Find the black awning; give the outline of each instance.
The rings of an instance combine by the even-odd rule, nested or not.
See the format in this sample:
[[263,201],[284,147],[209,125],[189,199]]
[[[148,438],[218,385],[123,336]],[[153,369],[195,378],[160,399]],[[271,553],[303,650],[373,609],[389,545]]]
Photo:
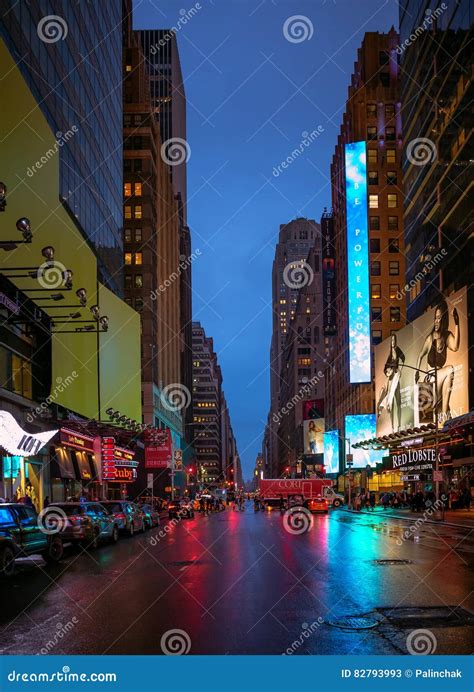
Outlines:
[[51,469],[53,477],[67,479],[76,479],[76,475],[71,455],[70,450],[64,447],[56,447],[52,448],[51,461]]

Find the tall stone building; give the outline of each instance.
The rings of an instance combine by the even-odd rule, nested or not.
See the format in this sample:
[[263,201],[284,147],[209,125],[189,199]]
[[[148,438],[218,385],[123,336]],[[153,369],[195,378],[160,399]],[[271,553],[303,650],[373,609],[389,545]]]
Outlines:
[[340,132],[331,165],[332,196],[336,274],[336,293],[337,333],[326,341],[332,364],[326,374],[326,429],[338,429],[343,437],[344,415],[376,413],[373,378],[374,366],[372,356],[372,367],[365,384],[350,382],[350,348],[358,334],[349,337],[349,292],[351,288],[351,278],[348,272],[361,259],[354,259],[354,248],[359,249],[359,245],[352,239],[348,242],[348,226],[346,212],[346,183],[352,172],[346,169],[346,145],[361,142],[366,150],[366,175],[367,209],[363,209],[363,224],[367,217],[368,229],[367,256],[362,259],[370,276],[363,276],[369,283],[368,303],[359,308],[370,323],[370,339],[372,347],[403,326],[406,318],[405,301],[399,297],[404,283],[405,264],[403,224],[402,151],[402,117],[400,101],[400,74],[396,51],[399,38],[393,27],[387,34],[367,33],[358,52]]

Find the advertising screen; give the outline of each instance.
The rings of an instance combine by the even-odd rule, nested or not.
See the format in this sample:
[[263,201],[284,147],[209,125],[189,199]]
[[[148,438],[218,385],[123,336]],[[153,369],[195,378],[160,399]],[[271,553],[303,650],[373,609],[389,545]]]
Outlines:
[[346,199],[347,233],[348,291],[349,351],[350,383],[363,383],[371,381],[370,315],[369,286],[369,268],[367,200],[366,151],[365,141],[345,145]]
[[353,449],[352,444],[376,437],[376,418],[375,414],[361,414],[359,415],[345,415],[345,428],[346,446],[347,452],[353,454],[353,468],[364,467],[369,464],[373,467],[377,462],[382,462],[382,451],[358,449]]
[[303,424],[304,428],[304,454],[309,455],[322,454],[324,450],[323,434],[325,429],[325,423],[324,418],[316,418],[318,419],[305,420]]
[[323,437],[324,457],[325,473],[339,473],[339,430],[332,430],[324,433]]
[[445,298],[440,299],[437,305],[375,347],[375,380],[377,423],[377,436],[387,435],[401,430],[435,422],[435,404],[437,399],[438,423],[440,427],[448,420],[469,412],[468,379],[468,324],[466,287]]

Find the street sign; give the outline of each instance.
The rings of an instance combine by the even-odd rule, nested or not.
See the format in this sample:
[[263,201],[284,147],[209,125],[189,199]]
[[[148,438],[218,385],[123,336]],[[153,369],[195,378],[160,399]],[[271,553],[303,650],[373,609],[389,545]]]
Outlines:
[[349,453],[347,454],[346,455],[346,462],[353,462],[353,454]]

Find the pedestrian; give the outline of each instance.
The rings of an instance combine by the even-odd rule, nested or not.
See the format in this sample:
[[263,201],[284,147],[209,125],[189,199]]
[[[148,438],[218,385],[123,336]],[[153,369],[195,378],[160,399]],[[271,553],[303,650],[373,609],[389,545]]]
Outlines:
[[375,500],[376,500],[374,492],[371,492],[369,498],[369,506],[371,511],[374,511],[375,505]]

